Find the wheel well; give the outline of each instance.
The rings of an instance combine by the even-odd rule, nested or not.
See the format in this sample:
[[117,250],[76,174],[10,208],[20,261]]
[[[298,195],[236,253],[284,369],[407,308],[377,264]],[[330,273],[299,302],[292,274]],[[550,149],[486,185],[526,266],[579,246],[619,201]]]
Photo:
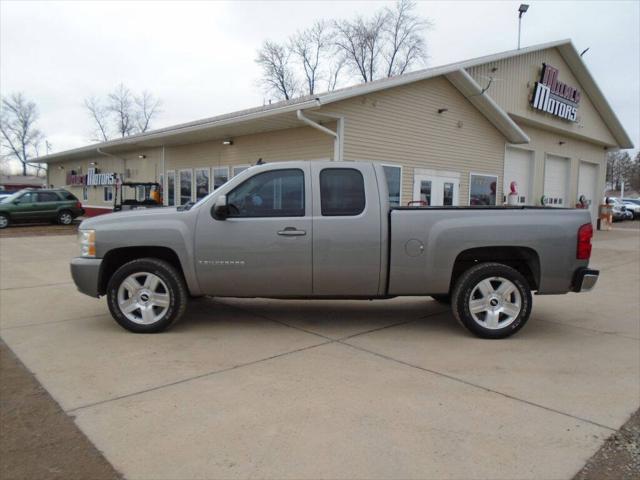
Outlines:
[[498,246],[494,247],[483,247],[466,250],[460,253],[456,258],[453,268],[450,286],[451,291],[457,280],[463,273],[471,267],[479,263],[488,262],[493,262],[505,264],[513,268],[522,274],[529,284],[532,290],[537,290],[539,287],[540,271],[540,263],[538,255],[536,251],[530,248],[524,247],[511,247]]
[[166,261],[172,265],[184,276],[181,264],[178,255],[171,249],[166,247],[144,246],[137,246],[135,247],[127,247],[110,250],[104,257],[101,266],[99,286],[99,294],[103,295],[106,293],[109,280],[116,270],[126,263],[133,260],[141,258],[156,258]]

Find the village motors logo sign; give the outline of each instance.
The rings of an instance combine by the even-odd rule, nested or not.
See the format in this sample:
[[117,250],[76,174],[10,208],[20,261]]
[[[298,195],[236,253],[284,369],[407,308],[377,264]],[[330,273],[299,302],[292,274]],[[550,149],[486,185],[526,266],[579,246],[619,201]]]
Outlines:
[[67,185],[84,186],[107,186],[116,184],[118,177],[115,172],[104,172],[106,173],[97,172],[95,168],[89,168],[87,175],[78,175],[74,173],[67,175]]
[[569,121],[577,122],[577,110],[581,97],[581,92],[575,87],[566,84],[558,80],[559,70],[543,62],[540,79],[535,85],[534,93],[531,102],[531,106],[535,109],[548,113]]

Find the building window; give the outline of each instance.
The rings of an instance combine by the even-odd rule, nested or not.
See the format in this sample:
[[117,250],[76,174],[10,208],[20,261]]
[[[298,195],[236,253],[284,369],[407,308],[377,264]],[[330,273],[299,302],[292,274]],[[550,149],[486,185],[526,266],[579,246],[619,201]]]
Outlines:
[[301,169],[286,169],[284,170],[274,170],[254,175],[242,183],[227,195],[227,202],[231,209],[230,217],[289,217],[305,215],[304,189],[304,175]]
[[383,165],[384,172],[385,172],[389,195],[389,202],[391,206],[399,206],[401,203],[401,190],[402,168],[399,166],[387,165]]
[[144,201],[146,197],[146,190],[145,192],[146,187],[140,185],[136,187],[136,200],[139,201]]
[[[444,182],[443,187],[443,206],[452,206],[453,204],[454,190],[454,184],[450,182]],[[495,199],[495,193],[494,195],[494,201]]]
[[103,198],[104,202],[109,202],[113,201],[113,187],[111,186],[107,186],[103,187]]
[[321,212],[323,216],[350,216],[359,215],[365,209],[365,199],[364,180],[361,172],[355,169],[328,168],[321,171],[320,176]]
[[220,187],[229,180],[229,167],[213,167],[213,188],[214,190]]
[[249,166],[245,166],[247,165],[243,166],[234,166],[233,169],[233,176],[236,176],[243,171],[249,168]]
[[184,205],[192,201],[192,170],[179,170],[179,205]]
[[422,180],[420,183],[420,199],[426,207],[431,205],[431,192],[432,182],[429,180]]
[[88,187],[84,186],[82,190],[82,197],[83,201],[88,201]]
[[167,175],[167,206],[175,206],[175,171],[168,171],[166,175]]
[[195,178],[196,198],[196,202],[208,195],[210,186],[210,172],[209,168],[199,168],[195,170]]
[[470,177],[470,205],[496,205],[496,192],[498,177],[493,175],[471,174]]

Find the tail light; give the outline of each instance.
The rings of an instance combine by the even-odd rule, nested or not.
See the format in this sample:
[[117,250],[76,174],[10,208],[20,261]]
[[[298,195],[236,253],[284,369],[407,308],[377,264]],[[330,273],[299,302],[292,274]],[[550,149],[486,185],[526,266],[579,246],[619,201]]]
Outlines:
[[591,244],[591,240],[593,236],[593,228],[591,223],[588,223],[581,226],[578,230],[577,250],[576,254],[576,258],[580,260],[587,260],[590,258],[592,246]]
[[82,205],[80,201],[77,201],[76,204],[76,208],[80,209],[81,207],[82,209]]

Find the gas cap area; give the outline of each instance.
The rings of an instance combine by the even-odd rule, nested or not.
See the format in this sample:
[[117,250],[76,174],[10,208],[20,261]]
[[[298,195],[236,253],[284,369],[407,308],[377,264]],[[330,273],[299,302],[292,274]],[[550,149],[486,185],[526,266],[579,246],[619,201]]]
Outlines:
[[413,257],[417,257],[423,254],[424,250],[424,244],[420,240],[416,239],[409,239],[405,244],[405,251],[408,256]]

